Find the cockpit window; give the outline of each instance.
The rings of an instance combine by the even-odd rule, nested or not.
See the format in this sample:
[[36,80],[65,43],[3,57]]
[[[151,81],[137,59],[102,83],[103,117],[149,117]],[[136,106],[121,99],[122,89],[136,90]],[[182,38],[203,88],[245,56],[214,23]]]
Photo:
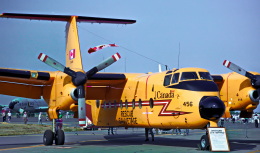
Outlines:
[[210,74],[211,73],[205,72],[199,72],[200,78],[200,79],[213,80],[213,79]]
[[164,86],[168,86],[170,84],[171,76],[173,75],[166,75],[164,79]]
[[179,73],[175,73],[172,78],[172,82],[171,83],[173,84],[178,82],[179,78]]
[[197,73],[195,72],[183,72],[181,76],[181,80],[187,80],[194,79],[198,79]]

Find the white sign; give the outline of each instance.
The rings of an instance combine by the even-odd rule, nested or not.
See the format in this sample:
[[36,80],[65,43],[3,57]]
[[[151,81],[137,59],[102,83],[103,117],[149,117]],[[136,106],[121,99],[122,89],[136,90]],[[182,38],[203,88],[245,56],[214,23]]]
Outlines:
[[208,128],[209,139],[211,148],[211,151],[230,151],[228,142],[225,128]]

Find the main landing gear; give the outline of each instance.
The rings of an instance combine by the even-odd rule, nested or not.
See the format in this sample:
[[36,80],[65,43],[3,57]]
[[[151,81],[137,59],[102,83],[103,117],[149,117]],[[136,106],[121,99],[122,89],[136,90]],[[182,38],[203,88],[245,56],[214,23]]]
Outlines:
[[[55,130],[54,127],[52,132],[52,130],[46,130],[44,133],[43,137],[43,141],[44,145],[51,145],[53,144],[53,140],[54,140],[56,145],[64,145],[65,140],[65,136],[64,132],[61,128],[62,126],[57,124],[57,126],[54,119],[53,121],[53,128],[54,126],[55,124]],[[56,132],[53,132],[54,131]]]

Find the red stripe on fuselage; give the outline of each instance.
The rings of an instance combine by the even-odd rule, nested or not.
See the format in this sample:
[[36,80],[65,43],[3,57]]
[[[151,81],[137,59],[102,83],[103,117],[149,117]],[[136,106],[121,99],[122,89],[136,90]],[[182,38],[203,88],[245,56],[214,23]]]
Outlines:
[[[187,112],[171,110],[167,110],[172,100],[170,99],[166,100],[158,100],[154,101],[154,107],[158,106],[162,106],[162,108],[159,114],[157,115],[160,116],[176,116],[188,114],[193,113],[191,112]],[[118,104],[119,103],[114,104],[116,103],[106,103],[105,105],[103,104],[102,103],[101,108],[107,108],[112,107],[110,108],[120,107],[120,103]],[[150,106],[150,105],[149,101],[142,101],[142,106]],[[128,102],[127,105],[127,107],[133,107],[133,106],[132,102]],[[126,107],[126,103],[124,101],[122,104],[122,107]],[[136,106],[136,107],[139,105],[136,105],[137,104],[140,104],[136,102],[135,103]],[[146,111],[148,111],[147,108]],[[147,112],[146,112],[147,114],[149,113]],[[137,109],[139,108],[136,108]]]

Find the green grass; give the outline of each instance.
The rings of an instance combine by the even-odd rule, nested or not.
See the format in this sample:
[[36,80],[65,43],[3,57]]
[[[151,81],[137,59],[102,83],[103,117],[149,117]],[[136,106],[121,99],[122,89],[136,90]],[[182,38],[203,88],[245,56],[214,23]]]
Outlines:
[[[4,136],[19,135],[36,134],[41,134],[45,132],[45,130],[50,129],[52,129],[53,128],[49,125],[30,124],[17,124],[9,123],[3,122],[5,123],[0,123],[0,136]],[[78,127],[65,127],[64,125],[63,130],[66,132],[80,131],[83,130]]]

